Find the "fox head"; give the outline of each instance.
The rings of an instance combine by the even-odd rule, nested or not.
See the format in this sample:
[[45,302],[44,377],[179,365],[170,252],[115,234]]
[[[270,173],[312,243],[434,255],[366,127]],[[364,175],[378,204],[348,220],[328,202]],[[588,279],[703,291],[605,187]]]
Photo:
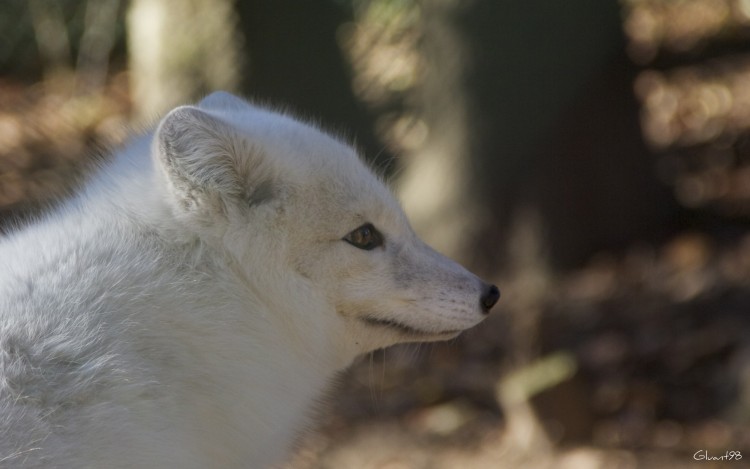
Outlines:
[[397,201],[379,178],[372,173],[351,147],[309,125],[287,116],[256,107],[232,95],[218,91],[194,106],[178,107],[159,123],[152,149],[174,218],[209,248],[221,253],[227,276],[242,284],[249,293],[265,299],[265,311],[284,311],[276,323],[304,336],[332,342],[335,347],[360,353],[401,342],[430,341],[452,338],[483,320],[499,298],[499,290],[427,246],[415,234]]

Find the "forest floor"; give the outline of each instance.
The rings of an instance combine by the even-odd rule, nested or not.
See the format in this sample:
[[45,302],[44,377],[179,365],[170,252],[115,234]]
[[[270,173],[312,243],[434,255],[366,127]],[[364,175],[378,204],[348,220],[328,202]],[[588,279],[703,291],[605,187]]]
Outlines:
[[[483,323],[450,343],[395,347],[365,356],[343,374],[319,415],[317,429],[306,434],[287,469],[320,468],[579,468],[750,468],[750,340],[750,237],[739,234],[721,240],[698,233],[683,233],[661,246],[636,245],[622,255],[601,254],[580,270],[557,275],[525,273],[510,279],[496,279],[504,295],[494,313]],[[116,77],[103,95],[62,100],[59,93],[0,82],[0,219],[22,214],[66,193],[94,158],[89,151],[123,141],[129,104],[125,80]]]

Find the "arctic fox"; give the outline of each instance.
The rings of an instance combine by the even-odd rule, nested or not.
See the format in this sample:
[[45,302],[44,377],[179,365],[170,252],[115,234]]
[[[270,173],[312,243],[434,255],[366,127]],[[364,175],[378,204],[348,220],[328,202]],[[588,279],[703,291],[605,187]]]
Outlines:
[[334,374],[348,365],[357,355],[399,342],[446,340],[481,322],[498,299],[499,290],[423,244],[414,234],[397,202],[348,145],[288,116],[262,109],[232,95],[218,91],[196,105],[175,108],[151,132],[115,156],[70,200],[32,225],[7,237],[0,244],[0,467],[149,468],[267,467],[282,460],[297,432],[310,424],[310,410]]

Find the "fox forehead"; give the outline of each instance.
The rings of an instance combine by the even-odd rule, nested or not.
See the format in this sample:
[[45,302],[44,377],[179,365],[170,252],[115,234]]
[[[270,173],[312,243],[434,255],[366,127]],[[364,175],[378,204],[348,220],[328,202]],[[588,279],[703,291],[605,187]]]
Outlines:
[[[204,111],[217,117],[234,128],[249,141],[256,145],[273,149],[273,156],[280,159],[289,158],[294,160],[295,165],[305,162],[309,165],[307,169],[313,169],[318,163],[327,161],[346,160],[356,155],[352,147],[326,133],[312,123],[303,122],[289,115],[260,108],[248,103],[244,108],[234,108]],[[326,159],[313,158],[317,155],[326,155]]]
[[[377,176],[353,147],[321,131],[311,124],[300,123],[286,116],[255,109],[232,116],[241,123],[243,132],[252,143],[266,153],[272,164],[277,165],[284,175],[284,181],[295,186],[296,191],[310,203],[314,201],[329,206],[334,205],[353,215],[359,214],[364,218],[386,218],[390,212],[401,212],[400,206],[383,180]],[[284,125],[275,125],[273,121],[279,121]]]
[[[230,96],[219,95],[201,103],[200,108],[235,130],[226,136],[235,140],[233,146],[250,153],[262,154],[260,161],[275,175],[270,192],[287,194],[289,198],[284,209],[297,221],[305,221],[309,227],[318,226],[316,231],[321,237],[342,236],[359,225],[368,222],[375,224],[379,229],[391,232],[411,231],[399,204],[387,186],[363,160],[357,151],[343,140],[330,135],[313,124],[301,121],[289,115],[270,111]],[[249,168],[251,179],[253,169]]]
[[380,230],[393,234],[410,230],[408,221],[400,205],[389,189],[353,152],[348,158],[339,160],[329,159],[329,155],[314,155],[328,161],[313,175],[308,173],[299,186],[299,198],[295,206],[313,216],[320,222],[332,226],[341,226],[347,232],[365,223],[372,223]]
[[280,162],[294,163],[288,167],[301,167],[309,173],[318,170],[334,171],[333,177],[360,171],[369,172],[362,164],[356,151],[341,138],[336,138],[313,123],[301,120],[297,117],[279,110],[268,109],[258,106],[225,92],[215,92],[208,96],[197,105],[205,112],[213,115],[232,127],[242,136],[253,144],[272,150],[273,158]]

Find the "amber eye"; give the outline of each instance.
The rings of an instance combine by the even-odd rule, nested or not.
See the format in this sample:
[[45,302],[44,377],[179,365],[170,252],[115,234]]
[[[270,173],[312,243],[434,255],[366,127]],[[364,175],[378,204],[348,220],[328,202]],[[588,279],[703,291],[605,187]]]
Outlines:
[[375,228],[371,223],[366,223],[351,232],[344,237],[343,240],[360,249],[366,250],[370,250],[383,245],[383,237]]

